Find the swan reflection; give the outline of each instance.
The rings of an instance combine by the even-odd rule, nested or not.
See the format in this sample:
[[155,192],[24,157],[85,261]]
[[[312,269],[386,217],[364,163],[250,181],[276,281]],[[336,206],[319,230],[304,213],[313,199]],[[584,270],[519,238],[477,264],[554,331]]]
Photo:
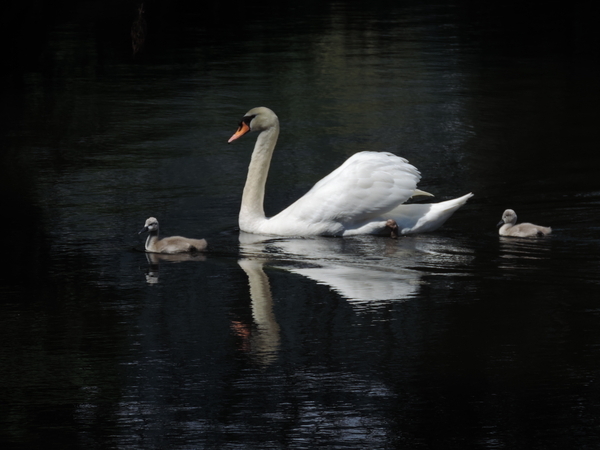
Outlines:
[[[280,345],[280,328],[273,310],[273,298],[268,277],[264,270],[265,265],[280,268],[292,273],[298,274],[330,287],[351,302],[402,300],[414,295],[420,286],[418,272],[411,270],[395,270],[383,267],[379,271],[367,266],[382,264],[383,257],[367,259],[359,255],[365,252],[365,243],[348,239],[318,238],[295,239],[289,238],[277,238],[240,233],[240,250],[243,257],[238,263],[248,277],[253,321],[253,327],[241,322],[233,322],[231,326],[237,336],[243,339],[242,349],[252,355],[260,365],[267,366],[276,360]],[[382,255],[394,254],[393,249],[397,242],[390,239],[371,240]]]
[[261,365],[268,365],[276,359],[280,343],[280,328],[273,311],[273,300],[269,280],[263,269],[264,264],[261,260],[242,259],[237,262],[248,276],[250,291],[252,314],[255,327],[253,331],[240,322],[232,322],[232,328],[244,341],[243,348],[253,354]]
[[420,272],[409,268],[415,261],[414,241],[405,241],[405,245],[399,245],[397,240],[368,237],[349,239],[315,237],[307,238],[276,238],[244,233],[240,233],[240,252],[248,259],[262,260],[271,266],[283,269],[289,272],[301,275],[328,286],[350,302],[368,302],[405,300],[415,295],[420,285]]
[[291,272],[302,275],[315,281],[320,284],[327,285],[350,302],[367,302],[398,300],[404,300],[414,296],[419,287],[418,277],[411,273],[403,274],[359,268],[332,265],[325,267],[303,268],[287,268]]
[[344,298],[359,312],[373,306],[391,302],[405,301],[416,296],[422,283],[422,275],[432,268],[437,275],[456,274],[452,269],[469,264],[474,256],[472,250],[458,244],[451,239],[431,237],[425,238],[416,237],[397,240],[370,236],[361,236],[353,238],[331,238],[321,237],[287,238],[249,234],[241,232],[239,236],[241,258],[238,263],[248,277],[249,282],[253,322],[252,326],[238,322],[232,323],[232,328],[243,341],[242,348],[255,356],[261,365],[271,364],[277,357],[280,345],[280,328],[273,310],[273,299],[268,277],[264,270],[265,266],[284,270],[310,279],[327,286]]

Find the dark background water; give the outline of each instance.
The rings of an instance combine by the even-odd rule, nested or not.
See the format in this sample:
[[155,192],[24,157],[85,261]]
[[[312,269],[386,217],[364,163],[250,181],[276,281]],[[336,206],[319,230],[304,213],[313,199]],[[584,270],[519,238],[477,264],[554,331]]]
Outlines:
[[[523,448],[532,449],[597,448],[600,444],[600,236],[598,40],[593,8],[573,2],[551,9],[544,3],[303,2],[224,3],[146,2],[145,46],[133,57],[130,30],[138,9],[135,2],[64,2],[9,3],[3,18],[8,44],[3,56],[0,178],[4,267],[0,273],[0,440],[3,448],[170,448],[342,448]],[[272,215],[308,190],[312,184],[359,150],[391,151],[410,160],[423,172],[420,187],[443,201],[472,191],[476,195],[437,232],[392,240],[368,236],[340,239],[267,239],[238,233],[237,212],[254,136],[226,145],[243,113],[258,105],[270,106],[280,117],[282,131],[269,176],[265,209]],[[137,232],[148,216],[158,216],[163,233],[208,238],[211,251],[202,257],[173,261],[147,259]],[[499,238],[495,226],[505,208],[515,208],[521,220],[553,227],[552,237],[532,240]]]

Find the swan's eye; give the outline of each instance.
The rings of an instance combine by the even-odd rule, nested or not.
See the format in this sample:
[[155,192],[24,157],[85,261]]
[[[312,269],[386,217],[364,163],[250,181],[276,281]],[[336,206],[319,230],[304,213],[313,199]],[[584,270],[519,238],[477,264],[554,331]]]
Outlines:
[[249,128],[250,126],[250,122],[257,116],[255,115],[251,115],[249,116],[244,116],[241,122],[240,121],[240,126],[243,126],[241,125],[246,124]]

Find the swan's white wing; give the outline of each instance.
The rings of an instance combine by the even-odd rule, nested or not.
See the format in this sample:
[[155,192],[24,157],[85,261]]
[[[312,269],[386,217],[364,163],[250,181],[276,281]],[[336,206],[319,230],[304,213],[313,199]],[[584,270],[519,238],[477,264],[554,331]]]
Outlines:
[[356,153],[337,169],[321,180],[305,195],[289,207],[273,218],[314,223],[318,222],[359,223],[381,215],[403,203],[413,195],[420,177],[418,170],[403,158],[386,152],[366,152]]

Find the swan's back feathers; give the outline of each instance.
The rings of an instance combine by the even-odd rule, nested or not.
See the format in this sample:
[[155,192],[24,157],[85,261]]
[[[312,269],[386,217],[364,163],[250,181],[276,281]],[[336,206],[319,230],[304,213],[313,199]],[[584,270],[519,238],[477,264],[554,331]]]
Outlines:
[[418,170],[404,159],[390,153],[365,151],[355,154],[330,174],[316,183],[310,191],[292,205],[270,220],[293,220],[315,222],[333,221],[340,223],[359,223],[384,214],[410,198],[414,193],[420,177]]

